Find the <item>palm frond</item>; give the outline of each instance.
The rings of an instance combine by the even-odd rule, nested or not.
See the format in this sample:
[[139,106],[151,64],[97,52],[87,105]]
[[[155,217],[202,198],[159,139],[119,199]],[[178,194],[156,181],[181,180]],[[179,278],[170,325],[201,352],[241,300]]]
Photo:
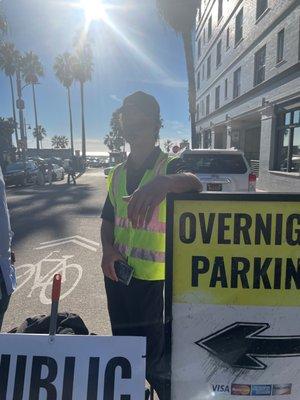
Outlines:
[[34,84],[38,83],[38,78],[43,76],[44,74],[44,70],[39,58],[36,54],[31,51],[26,53],[25,54],[22,58],[21,63],[21,69],[23,78],[27,84]]

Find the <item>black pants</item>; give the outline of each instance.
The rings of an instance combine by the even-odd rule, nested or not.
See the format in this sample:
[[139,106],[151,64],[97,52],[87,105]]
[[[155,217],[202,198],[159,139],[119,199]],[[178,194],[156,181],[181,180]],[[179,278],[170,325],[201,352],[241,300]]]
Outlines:
[[71,179],[72,180],[74,185],[76,185],[76,177],[75,172],[70,172],[72,173],[68,173],[67,183],[70,184]]
[[164,400],[165,370],[163,352],[164,352],[163,297],[164,281],[149,281],[133,279],[128,287],[121,283],[105,278],[105,284],[108,303],[108,307],[113,335],[120,336],[143,336],[147,338],[146,361],[146,377],[148,381],[158,394],[160,400]]
[[10,299],[10,296],[7,295],[7,293],[5,285],[4,280],[2,277],[1,270],[0,272],[0,286],[1,290],[0,301],[0,333],[1,331],[2,325],[4,317],[4,315],[8,307]]

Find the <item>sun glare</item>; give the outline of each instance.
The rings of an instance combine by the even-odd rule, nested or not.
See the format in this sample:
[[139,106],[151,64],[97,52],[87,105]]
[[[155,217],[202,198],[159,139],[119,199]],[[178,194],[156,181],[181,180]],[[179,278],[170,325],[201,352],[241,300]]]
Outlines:
[[83,10],[84,10],[85,14],[86,22],[89,23],[94,20],[104,20],[106,17],[105,7],[101,0],[80,0],[80,5]]

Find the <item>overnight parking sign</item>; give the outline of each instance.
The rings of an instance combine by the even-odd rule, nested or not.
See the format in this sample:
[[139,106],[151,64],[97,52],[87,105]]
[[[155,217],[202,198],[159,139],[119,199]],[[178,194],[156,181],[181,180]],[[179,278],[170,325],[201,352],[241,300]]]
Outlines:
[[52,343],[48,335],[0,334],[0,400],[124,400],[128,399],[139,400],[145,396],[145,367],[146,339],[141,337],[110,337],[57,335]]
[[300,194],[189,194],[169,196],[168,205],[167,244],[166,317],[169,322],[166,329],[171,379],[168,399],[247,399],[258,396],[262,399],[281,398],[298,400],[300,391],[300,317]]

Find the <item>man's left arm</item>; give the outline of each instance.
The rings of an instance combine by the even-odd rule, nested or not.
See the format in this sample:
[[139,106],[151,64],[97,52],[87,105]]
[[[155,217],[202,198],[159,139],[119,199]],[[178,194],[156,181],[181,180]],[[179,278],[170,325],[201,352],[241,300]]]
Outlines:
[[193,191],[198,192],[202,192],[202,185],[199,179],[193,173],[180,173],[178,174],[164,175],[155,177],[152,181],[138,189],[131,196],[126,199],[128,202],[128,217],[131,221],[134,228],[146,225],[150,222],[155,209],[166,197],[168,193],[181,193]]

